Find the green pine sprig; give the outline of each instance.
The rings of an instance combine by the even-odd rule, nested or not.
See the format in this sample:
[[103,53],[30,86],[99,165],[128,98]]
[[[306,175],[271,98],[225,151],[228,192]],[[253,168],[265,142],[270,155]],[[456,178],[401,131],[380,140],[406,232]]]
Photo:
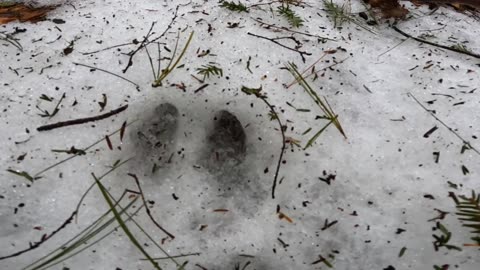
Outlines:
[[216,63],[210,63],[207,65],[202,65],[202,67],[196,69],[198,74],[203,76],[203,81],[211,75],[215,75],[219,77],[223,77],[223,70],[219,67],[214,64]]
[[240,2],[236,3],[233,1],[220,1],[220,7],[226,8],[227,9],[231,11],[239,12],[244,12],[248,13],[248,7],[244,5],[244,4]]
[[480,194],[476,194],[472,189],[471,197],[463,196],[457,196],[451,192],[451,196],[455,202],[457,210],[456,214],[461,222],[462,222],[464,227],[472,228],[471,232],[474,236],[470,239],[475,240],[476,244],[465,244],[468,246],[480,246]]
[[299,16],[290,8],[288,4],[286,5],[282,5],[277,8],[277,10],[278,14],[286,19],[292,27],[298,28],[302,26],[303,26],[303,24],[304,20]]

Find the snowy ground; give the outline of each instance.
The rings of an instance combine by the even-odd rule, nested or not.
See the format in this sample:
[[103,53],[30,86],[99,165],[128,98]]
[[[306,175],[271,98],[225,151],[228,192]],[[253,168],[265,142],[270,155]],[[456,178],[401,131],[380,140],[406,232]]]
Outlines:
[[[467,194],[473,189],[480,191],[478,155],[471,149],[461,153],[463,142],[419,105],[413,96],[473,146],[480,147],[479,66],[480,60],[408,40],[398,45],[404,38],[385,24],[374,28],[375,35],[351,23],[335,30],[320,1],[306,1],[313,7],[293,8],[307,21],[300,31],[331,38],[337,41],[319,42],[316,37],[294,35],[304,45],[299,49],[310,53],[304,64],[298,53],[248,34],[276,37],[292,35],[263,28],[253,17],[278,26],[289,26],[282,18],[257,9],[248,13],[235,13],[219,7],[217,1],[71,1],[50,13],[48,20],[34,24],[11,23],[0,28],[0,32],[11,33],[17,28],[26,30],[15,35],[23,47],[23,53],[11,46],[0,46],[1,120],[0,257],[23,249],[60,227],[75,209],[81,197],[94,180],[90,174],[103,175],[116,160],[134,158],[101,181],[117,199],[125,189],[139,190],[129,172],[138,176],[153,217],[176,238],[170,241],[152,222],[142,208],[135,219],[170,255],[197,253],[201,255],[178,258],[179,263],[189,260],[186,269],[235,269],[235,264],[251,262],[246,269],[327,269],[327,264],[318,261],[322,255],[337,269],[428,269],[447,264],[453,269],[471,270],[480,268],[479,249],[461,246],[472,237],[453,214],[454,204],[447,193]],[[314,118],[322,113],[300,86],[283,87],[294,79],[283,67],[288,62],[295,62],[301,71],[315,62],[325,50],[338,50],[324,57],[315,67],[319,70],[341,60],[345,61],[323,72],[311,85],[331,103],[347,135],[345,140],[332,125],[308,150],[288,145],[281,168],[275,199],[271,199],[271,188],[281,144],[281,136],[277,123],[270,120],[268,107],[260,100],[240,92],[241,86],[262,87],[270,103],[276,106],[281,120],[287,125],[286,136],[299,140],[302,147],[325,122]],[[472,51],[480,53],[480,22],[451,10],[441,9],[432,15],[425,9],[416,9],[409,20],[398,25],[402,30],[416,36],[429,33],[432,41],[448,45],[463,43]],[[146,52],[142,50],[133,59],[133,65],[123,74],[128,61],[127,53],[139,46],[131,45],[87,55],[83,53],[143,39],[154,21],[154,37],[163,32],[171,20],[178,4],[183,4],[173,25],[162,40],[171,51],[180,31],[180,48],[193,30],[192,42],[182,61],[183,67],[172,72],[162,87],[152,88],[152,73]],[[56,265],[51,269],[154,269],[119,228],[106,238],[83,252]],[[16,257],[0,261],[0,269],[21,269],[50,252],[78,233],[110,208],[95,185],[83,202],[77,219],[36,249]],[[6,171],[12,169],[33,174],[71,155],[50,151],[56,149],[84,148],[136,118],[127,128],[122,143],[118,134],[110,136],[113,150],[103,141],[88,151],[42,174],[33,184]],[[229,141],[216,133],[214,117],[223,109],[233,113],[244,128],[245,140]],[[59,121],[101,114],[126,104],[130,105],[126,111],[101,121],[42,132],[35,131],[38,126]],[[435,221],[428,221],[439,215],[435,209],[451,212],[440,222],[453,233],[449,243],[462,247],[462,251],[433,248]],[[210,76],[207,88],[195,92],[202,84],[189,75],[200,77],[195,69],[214,61],[223,69],[224,77]],[[154,257],[166,256],[131,222],[126,222],[144,248]],[[126,77],[141,86],[139,91],[127,81],[98,70],[94,71],[73,62],[98,67]],[[36,106],[51,112],[64,92],[66,96],[54,118],[40,117]],[[168,143],[160,148],[152,146],[152,122],[164,133],[159,138]],[[211,153],[225,148],[229,144],[231,157],[218,160]],[[171,260],[160,260],[162,269],[177,269]],[[152,174],[153,159],[163,158],[156,172]],[[330,184],[318,179],[336,175]],[[108,98],[105,108],[101,110],[103,94]],[[148,51],[156,57],[156,46],[151,45]],[[277,207],[290,218],[279,218]],[[297,111],[286,103],[310,111]],[[423,136],[436,125],[436,130],[429,136]],[[54,99],[50,102],[39,98],[43,95]],[[353,10],[360,11],[364,8],[355,4]],[[185,91],[174,85],[184,83]],[[171,55],[162,48],[162,57]],[[338,222],[325,229],[325,223]],[[73,43],[73,51],[64,50]],[[125,198],[123,206],[133,199]],[[302,135],[311,126],[312,132]]]

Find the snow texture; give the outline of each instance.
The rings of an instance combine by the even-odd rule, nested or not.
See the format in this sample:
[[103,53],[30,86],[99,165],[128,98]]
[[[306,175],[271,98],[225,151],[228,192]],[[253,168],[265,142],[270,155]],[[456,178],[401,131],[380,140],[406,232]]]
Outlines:
[[[467,194],[473,189],[480,191],[478,155],[471,149],[461,153],[463,142],[415,102],[410,93],[473,146],[480,147],[479,59],[407,40],[383,22],[371,33],[353,24],[345,24],[342,29],[335,29],[319,1],[306,1],[307,7],[292,7],[306,22],[297,30],[337,40],[328,42],[312,36],[294,35],[304,45],[299,49],[309,53],[304,64],[298,53],[249,34],[271,37],[291,36],[291,33],[268,30],[251,18],[286,27],[288,23],[268,10],[252,9],[250,13],[236,13],[220,7],[217,1],[47,1],[62,4],[49,15],[47,20],[33,24],[16,22],[1,26],[0,33],[13,33],[23,47],[23,52],[3,42],[0,48],[1,159],[0,206],[0,257],[26,248],[60,226],[75,209],[83,194],[94,181],[91,174],[102,175],[118,160],[131,160],[101,180],[116,199],[125,189],[139,190],[129,173],[137,175],[153,217],[176,238],[161,241],[167,236],[157,228],[142,209],[134,218],[171,255],[197,253],[201,255],[179,258],[178,262],[189,261],[186,269],[235,269],[235,264],[252,263],[245,269],[328,269],[325,263],[311,264],[323,256],[337,269],[433,269],[433,265],[449,264],[452,269],[479,270],[478,249],[461,246],[470,242],[471,233],[454,216],[454,205],[447,192]],[[332,126],[307,150],[288,144],[281,167],[275,200],[271,196],[271,187],[282,142],[279,126],[270,120],[269,109],[261,100],[240,92],[241,85],[262,89],[286,126],[285,136],[299,140],[302,147],[326,122],[315,117],[323,114],[299,85],[283,87],[294,79],[282,66],[293,61],[302,71],[316,61],[325,51],[334,49],[338,52],[328,55],[315,66],[317,71],[336,62],[345,61],[319,73],[318,80],[307,79],[319,94],[326,97],[337,114],[346,134],[346,139]],[[480,23],[472,17],[443,8],[432,14],[425,7],[412,10],[413,17],[397,26],[415,37],[430,32],[432,41],[448,45],[463,44],[471,51],[480,53]],[[153,269],[151,265],[119,228],[94,246],[56,265],[51,269]],[[178,17],[161,42],[161,57],[170,57],[179,34],[179,51],[193,30],[193,40],[178,68],[165,80],[162,87],[152,88],[153,76],[146,51],[142,50],[133,57],[133,63],[126,73],[122,73],[128,62],[128,53],[140,45],[133,44],[91,54],[86,53],[137,40],[141,42],[154,21],[153,37],[164,32],[178,6]],[[16,257],[0,261],[0,269],[22,269],[77,234],[106,211],[109,207],[95,185],[81,205],[78,218],[36,249]],[[81,155],[47,171],[33,183],[6,171],[12,169],[33,174],[72,155],[50,151],[54,149],[82,149],[134,120],[127,128],[122,142],[118,133],[110,136],[112,151],[104,140]],[[126,104],[130,105],[126,111],[105,120],[38,133],[36,127],[49,123],[105,113]],[[441,222],[453,233],[450,243],[462,247],[463,251],[432,248],[435,221],[428,221],[439,214],[435,209],[450,212]],[[195,93],[202,84],[196,69],[213,62],[223,69],[223,78],[213,75],[206,79],[207,87]],[[155,257],[164,256],[131,221],[128,226],[150,254]],[[66,96],[54,118],[40,117],[38,107],[51,112],[64,92]],[[138,84],[139,88],[115,76],[73,63],[90,65],[121,75]],[[171,260],[160,260],[161,269],[176,269]],[[151,43],[149,53],[157,60],[157,46]],[[365,8],[355,1],[351,10],[361,12]],[[107,98],[105,109],[100,108],[104,93]],[[429,136],[423,135],[435,126],[439,128]],[[297,45],[291,40],[281,40],[290,47]],[[325,229],[325,220],[338,222]],[[39,98],[43,94],[54,99],[50,102]],[[280,219],[277,207],[288,217]],[[401,247],[407,247],[405,254],[399,258]],[[458,190],[452,189],[448,182],[458,184]],[[121,205],[126,205],[133,198],[125,198]],[[441,153],[437,163],[433,152]]]

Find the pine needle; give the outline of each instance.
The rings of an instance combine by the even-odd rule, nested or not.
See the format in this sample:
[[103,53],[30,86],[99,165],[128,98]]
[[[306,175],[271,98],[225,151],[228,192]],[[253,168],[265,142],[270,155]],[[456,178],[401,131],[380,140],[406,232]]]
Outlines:
[[324,115],[322,118],[329,120],[329,123],[317,132],[308,142],[304,149],[310,147],[313,143],[319,136],[330,124],[334,124],[338,131],[346,138],[346,135],[338,119],[338,115],[336,115],[332,108],[325,97],[323,97],[323,101],[319,96],[307,82],[304,77],[300,74],[295,64],[293,63],[288,63],[286,67],[289,72],[294,76],[295,80],[300,84],[312,99],[322,111]]

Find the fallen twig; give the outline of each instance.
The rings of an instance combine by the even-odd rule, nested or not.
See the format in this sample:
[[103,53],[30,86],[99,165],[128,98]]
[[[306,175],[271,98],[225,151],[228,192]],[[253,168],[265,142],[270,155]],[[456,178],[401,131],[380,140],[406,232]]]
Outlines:
[[429,110],[422,104],[420,102],[412,93],[408,93],[409,96],[413,99],[427,112],[434,118],[451,132],[458,138],[463,142],[463,144],[471,149],[476,153],[480,155],[480,151],[479,151],[474,147],[467,141],[462,137],[453,129],[446,124],[433,113]]
[[304,32],[297,31],[290,29],[286,27],[282,27],[267,23],[259,19],[255,18],[252,17],[251,19],[261,24],[261,26],[265,25],[267,29],[270,28],[274,28],[280,30],[289,32],[293,33],[307,36],[311,37],[315,37],[319,39],[334,41],[338,41],[337,40],[330,38],[317,35]]
[[99,115],[91,117],[75,119],[73,120],[64,121],[46,125],[38,127],[36,131],[46,131],[58,128],[74,125],[82,124],[95,121],[102,120],[104,119],[122,112],[128,108],[128,105],[124,105],[124,106],[106,113],[104,114]]
[[480,55],[475,53],[464,50],[458,49],[454,47],[451,47],[435,43],[422,39],[415,37],[412,36],[406,33],[399,29],[394,25],[392,27],[395,31],[408,38],[410,38],[418,42],[426,44],[440,48],[458,53],[463,54],[480,59]]
[[312,55],[312,54],[305,51],[302,51],[295,48],[289,47],[275,40],[280,38],[271,38],[254,34],[250,32],[246,33],[251,36],[252,36],[263,39],[268,40],[282,47],[295,52],[299,53],[301,57],[303,62],[305,62],[305,58],[304,55],[308,55],[306,56]]
[[69,224],[72,222],[73,218],[77,215],[77,211],[74,211],[62,225],[51,233],[49,234],[44,234],[40,240],[40,241],[34,243],[30,243],[30,247],[12,254],[0,257],[0,260],[2,260],[18,256],[25,253],[37,248],[63,229]]
[[166,234],[173,240],[175,237],[174,235],[170,233],[165,229],[155,220],[151,214],[150,210],[147,205],[140,183],[137,176],[134,174],[129,173],[128,175],[134,179],[136,183],[139,190],[139,193],[140,195],[146,210],[147,214],[155,225],[162,231]]
[[209,84],[205,84],[199,87],[199,88],[194,91],[194,93],[196,93],[204,89],[209,86]]
[[178,4],[175,10],[174,15],[164,31],[164,32],[157,37],[149,41],[148,38],[152,35],[150,35],[152,30],[155,23],[152,23],[151,27],[144,39],[137,48],[129,53],[128,52],[129,58],[127,65],[122,71],[124,74],[128,70],[133,63],[133,58],[135,55],[137,53],[142,49],[152,43],[155,42],[161,38],[170,30],[178,15],[178,11],[180,6]]
[[285,134],[284,127],[276,111],[274,105],[270,104],[265,95],[261,94],[262,87],[258,88],[250,88],[243,86],[242,86],[241,90],[248,95],[254,95],[258,98],[262,100],[269,108],[272,115],[274,119],[278,122],[280,129],[282,140],[282,145],[281,152],[279,156],[275,173],[272,188],[272,197],[274,200],[275,196],[275,191],[278,177],[283,157],[286,147],[286,139]]
[[124,80],[136,86],[137,91],[140,91],[140,86],[132,81],[128,79],[117,74],[111,72],[107,70],[92,66],[91,66],[84,64],[74,62],[73,64],[82,66],[90,68],[95,70],[99,70],[108,74],[115,76]]

